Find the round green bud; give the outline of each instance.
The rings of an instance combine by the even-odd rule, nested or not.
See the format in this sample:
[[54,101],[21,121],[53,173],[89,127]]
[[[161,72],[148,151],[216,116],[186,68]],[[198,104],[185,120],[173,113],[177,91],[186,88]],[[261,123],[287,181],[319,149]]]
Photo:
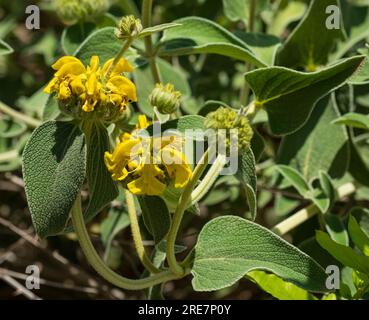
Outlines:
[[[225,135],[225,131],[232,131],[224,137],[227,143],[228,148],[231,144],[231,135],[236,133],[238,141],[238,150],[246,150],[250,145],[251,140],[253,136],[253,131],[250,125],[248,118],[245,116],[237,113],[237,111],[230,108],[223,107],[219,107],[216,111],[209,113],[206,117],[204,124],[207,129],[219,130],[219,134]],[[237,129],[237,131],[233,130],[230,129]]]
[[179,108],[180,104],[181,93],[178,91],[174,91],[174,86],[171,84],[162,85],[164,84],[157,84],[155,88],[149,97],[150,102],[153,107],[156,107],[161,114],[171,114],[175,112]]
[[119,26],[116,30],[115,32],[116,36],[120,39],[125,39],[129,37],[134,37],[140,34],[143,29],[142,25],[141,20],[132,15],[128,15],[130,16],[124,16],[120,21]]
[[68,24],[72,24],[81,21],[92,21],[98,18],[106,13],[109,8],[110,4],[110,0],[56,0],[56,11],[58,15],[62,21]]

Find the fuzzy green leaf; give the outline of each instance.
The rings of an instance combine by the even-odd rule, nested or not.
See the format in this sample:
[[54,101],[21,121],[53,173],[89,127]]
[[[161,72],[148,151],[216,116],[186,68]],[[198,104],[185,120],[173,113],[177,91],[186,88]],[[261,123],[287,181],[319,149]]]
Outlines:
[[160,197],[152,196],[140,196],[139,200],[145,225],[148,230],[152,235],[156,244],[159,244],[166,236],[169,230],[171,224],[171,220],[169,212],[167,207],[164,201]]
[[355,245],[367,256],[369,257],[369,238],[361,228],[354,216],[350,215],[349,220],[348,228],[350,236]]
[[194,276],[192,284],[196,291],[212,291],[231,286],[252,270],[268,270],[285,280],[293,283],[306,290],[321,292],[327,291],[325,284],[326,275],[323,269],[313,259],[262,226],[236,216],[225,216],[211,220],[201,231],[195,249],[195,258],[192,272]]
[[235,59],[249,62],[260,67],[266,66],[245,43],[228,31],[213,21],[198,17],[187,17],[174,21],[182,25],[165,31],[162,40],[161,48],[159,54],[164,56],[169,55],[183,55],[198,54],[202,53],[207,54],[217,54],[226,56]]
[[164,31],[168,29],[174,28],[180,26],[180,24],[176,23],[164,23],[166,24],[162,24],[147,28],[144,29],[140,32],[139,37],[140,38],[145,37],[151,35],[155,33]]
[[336,259],[344,265],[348,266],[365,274],[369,274],[369,257],[358,255],[352,248],[339,244],[331,239],[328,234],[321,231],[316,231],[316,238],[321,247],[322,247],[332,255]]
[[85,221],[89,221],[107,205],[118,196],[118,188],[115,182],[112,180],[111,175],[105,165],[104,160],[104,155],[106,151],[110,151],[110,140],[106,129],[102,123],[94,122],[89,124],[85,131],[86,136],[87,154],[87,176],[89,196],[89,202],[84,214]]
[[266,109],[269,117],[269,122],[273,133],[279,135],[290,134],[302,127],[306,122],[310,116],[316,102],[332,90],[337,88],[343,84],[357,69],[363,60],[362,56],[355,57],[346,59],[336,64],[314,73],[305,73],[295,71],[281,67],[276,67],[264,68],[253,71],[246,74],[246,79],[254,92],[256,103]]
[[28,202],[34,226],[38,235],[42,238],[60,233],[66,225],[70,211],[81,188],[85,175],[85,150],[84,137],[81,131],[73,123],[51,121],[45,123],[35,130],[32,135],[25,148],[23,155],[23,172],[25,183],[25,188]]
[[296,132],[285,137],[279,150],[279,156],[278,163],[288,165],[298,170],[304,177],[308,181],[319,176],[320,171],[328,172],[330,176],[334,178],[342,176],[347,169],[349,158],[348,137],[346,131],[343,127],[336,126],[330,123],[339,117],[339,115],[335,101],[328,98],[321,99],[316,106],[308,122],[300,129]]
[[272,295],[274,297],[280,300],[317,300],[316,297],[305,290],[300,288],[292,283],[285,281],[279,277],[273,274],[268,273],[263,271],[255,270],[247,273],[247,278],[249,278],[261,287],[265,291]]
[[253,153],[251,149],[244,152],[239,156],[238,171],[236,176],[240,182],[241,182],[245,189],[249,210],[249,217],[251,220],[255,220],[257,213],[256,183],[257,183],[255,158]]
[[328,28],[326,24],[328,22],[329,14],[325,10],[330,6],[334,6],[339,8],[339,4],[337,0],[313,0],[304,18],[288,38],[282,48],[277,58],[278,64],[283,66],[295,68],[296,67],[304,67],[309,70],[315,70],[317,66],[326,65],[328,61],[329,54],[339,39],[344,39],[344,35],[343,28],[333,29]]
[[324,217],[325,227],[328,233],[333,240],[338,243],[342,245],[347,246],[349,245],[349,238],[348,233],[342,221],[337,215],[331,214],[325,214]]
[[356,128],[364,129],[369,131],[369,116],[367,115],[360,114],[356,113],[348,113],[332,122],[335,124],[341,124]]

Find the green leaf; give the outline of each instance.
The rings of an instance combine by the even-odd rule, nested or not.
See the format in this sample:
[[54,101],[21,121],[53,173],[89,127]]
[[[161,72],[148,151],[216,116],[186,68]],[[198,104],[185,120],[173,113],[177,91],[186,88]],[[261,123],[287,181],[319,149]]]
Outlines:
[[16,137],[22,134],[27,128],[25,124],[20,122],[15,121],[12,118],[4,116],[0,116],[0,137],[5,138],[11,138]]
[[223,107],[230,108],[227,104],[221,101],[211,100],[204,102],[203,106],[200,107],[198,111],[198,115],[200,115],[204,117],[209,113],[215,111],[220,107]]
[[365,233],[368,237],[369,235],[369,210],[364,208],[356,207],[355,207],[350,211],[350,215],[352,215],[356,220],[359,224],[361,228]]
[[290,167],[282,165],[278,165],[277,168],[280,173],[284,176],[300,194],[300,195],[305,196],[310,192],[310,188],[309,186],[302,175],[296,170]]
[[92,23],[80,23],[64,28],[61,39],[61,45],[63,50],[66,55],[74,55],[74,54],[80,45],[86,38],[86,36],[90,35],[95,29],[96,25]]
[[322,191],[328,199],[331,205],[336,201],[337,197],[337,193],[335,188],[333,182],[330,177],[326,172],[322,171],[320,171],[319,174],[319,183],[322,190]]
[[338,39],[344,39],[344,35],[343,28],[335,29],[329,29],[326,25],[329,14],[326,13],[326,8],[333,5],[339,8],[339,2],[336,0],[316,0],[312,1],[308,11],[304,18],[287,39],[277,57],[278,64],[283,66],[295,68],[298,67],[305,67],[305,69],[312,71],[321,65],[327,65],[329,54],[334,47]]
[[350,215],[349,217],[349,221],[348,228],[350,236],[355,245],[363,252],[363,254],[369,257],[369,238],[361,228],[354,216]]
[[356,128],[364,129],[369,131],[369,116],[367,115],[360,114],[356,113],[348,113],[332,122],[335,124],[341,124]]
[[278,36],[282,36],[285,31],[286,27],[291,23],[300,19],[303,15],[307,7],[305,3],[303,3],[296,1],[285,1],[286,6],[277,12],[274,18],[268,27],[268,34],[270,34]]
[[279,194],[280,195],[276,195],[274,202],[274,207],[275,215],[278,217],[283,217],[289,214],[294,210],[301,204],[299,200],[294,199],[286,197],[283,196]]
[[358,146],[352,141],[350,141],[350,156],[349,173],[354,177],[356,181],[363,185],[368,186],[369,186],[369,168],[359,151]]
[[346,229],[342,221],[337,215],[331,214],[325,214],[324,217],[325,227],[328,233],[333,240],[338,243],[345,246],[349,246],[349,237]]
[[16,102],[16,105],[20,107],[25,113],[35,117],[36,118],[42,118],[44,106],[49,98],[49,94],[48,94],[43,91],[45,87],[42,87],[33,94],[34,95],[28,96],[20,96]]
[[275,64],[276,54],[277,56],[277,51],[281,45],[280,39],[274,36],[258,33],[247,33],[238,31],[235,35],[243,41],[245,45],[249,47],[254,53],[258,58],[261,61],[267,66],[271,66]]
[[262,289],[270,294],[274,297],[280,300],[318,300],[315,296],[311,294],[307,291],[300,288],[292,283],[285,281],[279,277],[273,274],[268,273],[263,271],[256,271],[258,270],[247,273],[247,278],[249,278],[254,282],[259,285]]
[[81,131],[73,123],[51,121],[45,123],[34,131],[24,150],[23,157],[23,172],[25,183],[25,189],[33,223],[35,227],[37,234],[42,238],[60,233],[66,225],[70,212],[75,200],[81,189],[85,174],[85,156],[84,137]]
[[145,37],[151,35],[155,33],[164,31],[168,29],[174,28],[180,26],[180,24],[176,23],[166,23],[158,25],[152,27],[146,28],[141,31],[139,35],[139,38]]
[[[185,133],[187,129],[188,130],[196,130],[205,131],[206,129],[204,125],[204,117],[195,115],[189,115],[187,116],[183,116],[177,119],[171,120],[161,125],[161,132],[163,132],[167,130],[174,129],[178,130],[178,132],[183,133]],[[155,133],[154,130],[154,126],[152,125],[145,129],[151,134]]]
[[101,238],[103,243],[105,247],[108,247],[111,242],[116,236],[119,232],[123,230],[130,225],[129,217],[127,213],[118,208],[112,208],[109,213],[106,219],[102,222],[101,227]]
[[303,176],[296,170],[290,167],[282,165],[278,165],[277,168],[284,178],[297,190],[300,195],[306,199],[312,200],[322,213],[326,213],[335,199],[335,191],[330,179],[327,175],[320,171],[320,178],[313,180],[309,185]]
[[13,53],[14,51],[7,43],[0,39],[0,56],[5,55],[7,55]]
[[265,108],[268,114],[272,132],[277,135],[281,135],[293,133],[305,124],[309,117],[317,101],[332,90],[336,89],[344,83],[356,70],[360,65],[363,60],[363,56],[357,56],[342,61],[336,64],[314,73],[305,73],[295,71],[281,67],[273,67],[260,69],[246,73],[246,79],[253,91],[254,91],[256,103]]
[[[138,99],[138,104],[142,112],[143,112],[151,117],[153,117],[154,112],[148,98],[152,91],[155,87],[155,82],[151,73],[150,66],[146,63],[135,69],[133,73],[135,83],[137,87]],[[182,102],[191,96],[191,90],[185,75],[180,69],[176,68],[169,63],[161,59],[157,59],[157,63],[162,82],[165,83],[169,83],[173,84],[176,90],[182,92]]]
[[362,49],[357,51],[361,54],[366,55],[366,57],[363,64],[362,65],[354,75],[349,79],[348,83],[354,85],[364,85],[369,83],[369,57],[367,53],[369,49]]
[[369,273],[369,257],[363,256],[356,254],[352,248],[339,244],[331,239],[328,234],[321,231],[316,231],[316,238],[319,244],[327,251],[336,259],[344,265],[364,273],[367,274]]
[[[224,14],[232,21],[242,21],[246,24],[249,19],[250,5],[251,0],[223,0]],[[267,2],[266,0],[259,0],[256,4],[256,10],[258,11],[262,9],[266,6]]]
[[254,130],[253,128],[254,133],[253,137],[251,141],[251,148],[253,152],[255,157],[255,161],[258,162],[263,154],[263,153],[265,149],[265,141],[262,135],[254,128]]
[[148,230],[152,235],[156,244],[159,244],[166,236],[169,230],[171,224],[171,220],[169,212],[167,207],[164,201],[160,197],[152,196],[142,196],[138,198],[140,204],[145,225]]
[[216,23],[206,19],[198,17],[187,17],[174,21],[182,25],[173,29],[166,30],[161,41],[161,46],[159,54],[163,56],[199,54],[201,53],[208,54],[217,54],[226,56],[235,59],[249,62],[257,66],[262,67],[266,65],[259,60],[255,54],[245,43],[228,31]]
[[111,175],[105,165],[104,160],[104,155],[106,151],[110,151],[110,140],[106,129],[103,124],[96,122],[89,122],[84,129],[86,137],[87,153],[87,177],[89,197],[89,202],[84,214],[85,222],[89,221],[114,199],[118,196],[118,188],[115,182],[112,180]]
[[[355,47],[355,45],[364,40],[369,36],[369,9],[360,7],[350,6],[347,3],[342,9],[344,13],[343,17],[345,21],[345,28],[348,34],[348,37],[338,45],[337,51],[334,53],[331,59],[333,61],[341,58],[347,53]],[[340,3],[345,4],[344,1]]]
[[238,171],[236,175],[238,179],[242,184],[244,186],[247,200],[249,209],[249,217],[251,220],[255,220],[257,213],[257,203],[256,192],[257,192],[256,188],[257,181],[255,165],[255,158],[251,149],[244,152],[239,156]]
[[49,96],[44,106],[43,110],[42,119],[45,121],[54,120],[61,114],[58,103],[57,99],[55,96],[55,94],[53,94]]
[[272,272],[283,279],[293,283],[306,290],[321,292],[326,292],[325,283],[326,275],[323,269],[315,261],[295,247],[262,226],[236,216],[224,216],[212,220],[206,224],[200,233],[195,250],[195,258],[192,272],[194,276],[192,284],[196,291],[209,291],[216,290],[231,286],[252,270],[266,270]]
[[321,100],[316,106],[308,122],[300,129],[296,132],[284,138],[278,152],[278,163],[290,166],[296,169],[303,174],[307,182],[319,176],[320,171],[329,172],[329,175],[334,178],[342,176],[345,172],[347,168],[349,159],[349,149],[347,145],[348,137],[345,129],[331,124],[339,115],[335,101],[328,97]]
[[[90,62],[90,58],[94,55],[99,56],[101,65],[108,60],[115,57],[118,54],[122,47],[122,42],[116,37],[114,32],[115,28],[111,27],[107,27],[98,30],[90,34],[80,45],[75,51],[74,55],[81,60],[84,64],[88,64]],[[138,56],[137,52],[133,48],[127,50],[124,56],[132,65],[136,65],[136,60]]]

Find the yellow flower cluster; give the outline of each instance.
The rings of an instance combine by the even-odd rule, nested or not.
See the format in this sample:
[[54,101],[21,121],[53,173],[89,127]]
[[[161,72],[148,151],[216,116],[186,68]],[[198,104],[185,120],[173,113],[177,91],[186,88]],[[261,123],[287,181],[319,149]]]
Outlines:
[[[181,142],[179,138],[175,136],[167,136],[159,138],[143,137],[134,132],[131,134],[126,133],[121,136],[120,141],[113,153],[105,152],[105,163],[109,171],[112,175],[113,180],[122,182],[123,186],[133,193],[139,195],[161,195],[168,186],[173,184],[175,188],[184,188],[190,179],[192,174],[191,169],[185,156],[181,150]],[[146,117],[142,115],[139,118],[137,129],[141,129],[147,127],[148,123]]]
[[136,88],[134,84],[126,77],[121,74],[124,72],[132,72],[133,68],[123,57],[112,67],[114,59],[108,60],[101,69],[98,56],[92,56],[89,64],[86,68],[81,61],[75,57],[69,56],[64,56],[57,61],[52,67],[56,72],[53,78],[47,86],[44,91],[50,94],[55,92],[60,103],[65,110],[76,110],[81,111],[88,113],[96,110],[105,120],[111,120],[115,119],[126,110],[128,103],[137,101]]

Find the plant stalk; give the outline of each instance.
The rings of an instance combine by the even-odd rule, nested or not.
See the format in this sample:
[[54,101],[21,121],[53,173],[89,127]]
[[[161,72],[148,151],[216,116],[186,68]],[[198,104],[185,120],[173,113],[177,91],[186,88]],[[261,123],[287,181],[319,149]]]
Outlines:
[[183,216],[191,197],[192,192],[196,184],[200,178],[207,166],[209,161],[209,151],[207,150],[203,155],[201,159],[197,165],[194,171],[190,180],[186,186],[179,200],[179,202],[174,213],[171,227],[167,237],[167,258],[168,264],[173,273],[179,276],[183,275],[185,271],[181,265],[177,262],[175,254],[175,244],[180,225],[182,221]]
[[190,205],[192,205],[199,202],[207,193],[213,185],[227,162],[227,160],[225,156],[220,154],[214,162],[211,167],[197,187],[194,189],[191,195],[191,201]]
[[131,37],[128,37],[123,46],[113,61],[113,62],[109,67],[105,75],[105,80],[109,79],[113,71],[120,60],[123,56],[125,52],[129,49],[131,45],[134,40],[134,37],[130,36]]
[[125,194],[128,211],[129,219],[130,217],[132,235],[137,253],[140,260],[146,269],[152,273],[158,273],[161,271],[155,267],[150,260],[147,255],[144,247],[142,239],[135,206],[134,199],[133,195],[127,190],[125,190]]
[[[144,38],[144,39],[146,54],[148,57],[150,67],[153,78],[155,83],[159,83],[161,82],[160,78],[160,74],[158,68],[155,54],[153,49],[152,36],[150,35]],[[142,19],[143,29],[151,27],[152,21],[152,12],[153,0],[143,0],[142,9]]]
[[105,265],[105,264],[96,251],[92,244],[85,225],[81,208],[81,199],[79,194],[71,212],[71,216],[74,228],[76,233],[82,250],[87,260],[97,273],[101,275],[107,281],[120,288],[128,290],[142,290],[165,282],[182,278],[191,272],[187,269],[180,277],[169,270],[158,273],[146,278],[135,280],[123,277],[118,274]]
[[[250,3],[249,11],[248,30],[247,30],[250,34],[254,31],[256,12],[257,4],[257,0],[251,0]],[[250,92],[250,87],[247,82],[245,79],[245,81],[242,90],[241,89],[240,100],[242,105],[247,105],[248,101],[248,97]],[[250,63],[246,63],[246,72],[252,71],[252,67]]]
[[36,128],[41,125],[41,121],[38,120],[28,116],[20,112],[19,112],[0,101],[0,111],[7,115],[8,115],[16,120],[17,120],[24,123],[25,124],[30,128]]
[[[320,212],[319,208],[316,205],[312,204],[299,211],[290,217],[286,219],[272,228],[273,232],[280,236],[282,236],[286,234],[306,221],[316,215]],[[338,188],[337,192],[339,198],[343,198],[350,195],[356,191],[356,186],[352,183],[348,183]]]

